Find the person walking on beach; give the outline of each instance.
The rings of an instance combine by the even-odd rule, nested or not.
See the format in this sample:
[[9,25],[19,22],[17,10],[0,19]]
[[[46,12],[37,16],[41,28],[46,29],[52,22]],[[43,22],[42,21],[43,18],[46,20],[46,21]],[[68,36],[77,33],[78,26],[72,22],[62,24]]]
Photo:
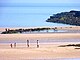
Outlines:
[[12,44],[10,44],[11,49],[12,48]]
[[16,43],[14,43],[14,49],[16,47]]
[[29,40],[27,40],[27,47],[29,47]]
[[37,48],[39,48],[39,43],[38,45],[39,41],[38,39],[37,42]]

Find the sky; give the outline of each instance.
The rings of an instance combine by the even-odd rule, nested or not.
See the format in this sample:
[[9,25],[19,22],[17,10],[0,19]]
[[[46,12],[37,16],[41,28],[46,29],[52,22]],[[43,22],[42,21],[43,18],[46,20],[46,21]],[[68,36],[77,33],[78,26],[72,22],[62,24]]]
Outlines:
[[80,0],[0,0],[0,3],[80,3]]

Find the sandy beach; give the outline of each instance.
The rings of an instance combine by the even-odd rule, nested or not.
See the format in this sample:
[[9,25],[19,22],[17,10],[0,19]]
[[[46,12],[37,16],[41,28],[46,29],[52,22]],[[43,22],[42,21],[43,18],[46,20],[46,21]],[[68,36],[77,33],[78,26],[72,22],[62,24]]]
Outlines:
[[74,49],[76,47],[58,47],[58,45],[50,44],[41,44],[40,48],[32,47],[28,48],[26,47],[22,47],[18,46],[17,48],[9,48],[11,47],[4,48],[0,48],[0,60],[24,60],[33,59],[35,60],[40,59],[44,59],[42,60],[47,59],[45,60],[49,59],[54,60],[54,59],[67,58],[80,58],[80,50]]
[[[80,44],[80,33],[29,33],[27,34],[0,34],[0,60],[66,60],[70,59],[70,60],[74,59],[76,60],[80,59],[80,49],[74,49],[76,48],[80,48],[78,47],[59,47],[60,45],[75,44]],[[57,27],[59,31],[60,30],[67,30],[72,31],[72,30],[76,31],[80,30],[80,27],[76,27],[75,26],[71,27],[64,27],[60,28],[62,27]],[[26,44],[26,42],[28,39],[30,43],[30,47],[28,48]],[[10,44],[13,44],[15,43],[17,44],[15,49],[14,46],[14,44],[12,49],[10,46]],[[39,48],[37,48],[36,41],[39,40]],[[5,28],[0,28],[0,30],[1,32],[5,30]],[[13,28],[11,29],[15,29],[17,28]]]
[[[74,59],[80,58],[80,49],[74,49],[77,47],[58,47],[58,46],[66,44],[78,44],[80,43],[79,38],[80,40],[80,33],[50,33],[52,34],[48,33],[49,34],[45,33],[47,34],[0,34],[0,42],[3,41],[3,42],[6,41],[10,41],[7,43],[0,43],[0,60],[30,60],[28,59],[33,60],[63,60],[67,58],[76,58]],[[16,40],[20,41],[18,40],[22,41],[20,42],[25,41],[24,43],[17,43],[17,47],[15,49],[14,47],[12,48],[10,47],[10,43],[12,43],[12,45],[15,41],[17,42]],[[27,39],[34,42],[30,43],[30,47],[28,49],[26,46],[26,41]],[[38,38],[40,47],[38,49],[36,46],[36,41]],[[77,39],[79,40],[75,42],[75,40],[73,43],[73,40],[71,41],[68,40],[72,39],[76,40]],[[56,41],[56,40],[60,40],[61,42],[54,42]],[[70,42],[63,42],[66,40],[63,39],[66,39],[68,41]],[[50,41],[47,40],[51,40],[51,42],[50,44]],[[52,41],[55,41],[53,42]]]

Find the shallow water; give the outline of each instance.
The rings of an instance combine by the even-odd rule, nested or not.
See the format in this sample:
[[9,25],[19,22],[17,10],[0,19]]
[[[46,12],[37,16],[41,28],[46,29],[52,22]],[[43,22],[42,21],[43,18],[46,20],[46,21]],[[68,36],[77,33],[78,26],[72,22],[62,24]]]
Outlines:
[[13,5],[9,4],[8,5],[4,4],[0,4],[0,27],[27,27],[42,26],[68,26],[70,25],[63,24],[51,23],[47,23],[46,20],[51,16],[54,14],[62,12],[67,12],[71,10],[80,10],[79,4],[39,4],[41,3],[37,4],[33,4],[32,3],[28,4],[24,5],[26,4],[16,4],[18,5],[12,4]]
[[[60,39],[48,38],[44,39],[46,38],[40,38],[42,39],[38,38],[36,39],[29,39],[29,42],[32,43],[36,43],[37,40],[39,40],[39,43],[55,43],[53,44],[58,43],[73,43],[71,42],[76,43],[80,43],[80,39],[77,38],[77,39],[72,38],[74,39]],[[17,40],[19,39],[11,40],[12,39],[2,40],[0,38],[0,43],[16,43],[14,42],[19,43],[26,43],[27,39],[25,40],[26,39],[20,40],[22,39]]]

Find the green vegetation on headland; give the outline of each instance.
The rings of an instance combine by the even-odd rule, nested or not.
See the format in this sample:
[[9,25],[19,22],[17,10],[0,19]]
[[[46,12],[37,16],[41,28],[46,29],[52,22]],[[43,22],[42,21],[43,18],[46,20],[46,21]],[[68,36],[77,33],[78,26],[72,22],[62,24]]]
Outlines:
[[49,16],[51,17],[46,20],[46,22],[47,22],[60,23],[72,25],[80,26],[80,11],[75,11],[73,10],[69,12],[63,12],[55,14],[53,16]]

